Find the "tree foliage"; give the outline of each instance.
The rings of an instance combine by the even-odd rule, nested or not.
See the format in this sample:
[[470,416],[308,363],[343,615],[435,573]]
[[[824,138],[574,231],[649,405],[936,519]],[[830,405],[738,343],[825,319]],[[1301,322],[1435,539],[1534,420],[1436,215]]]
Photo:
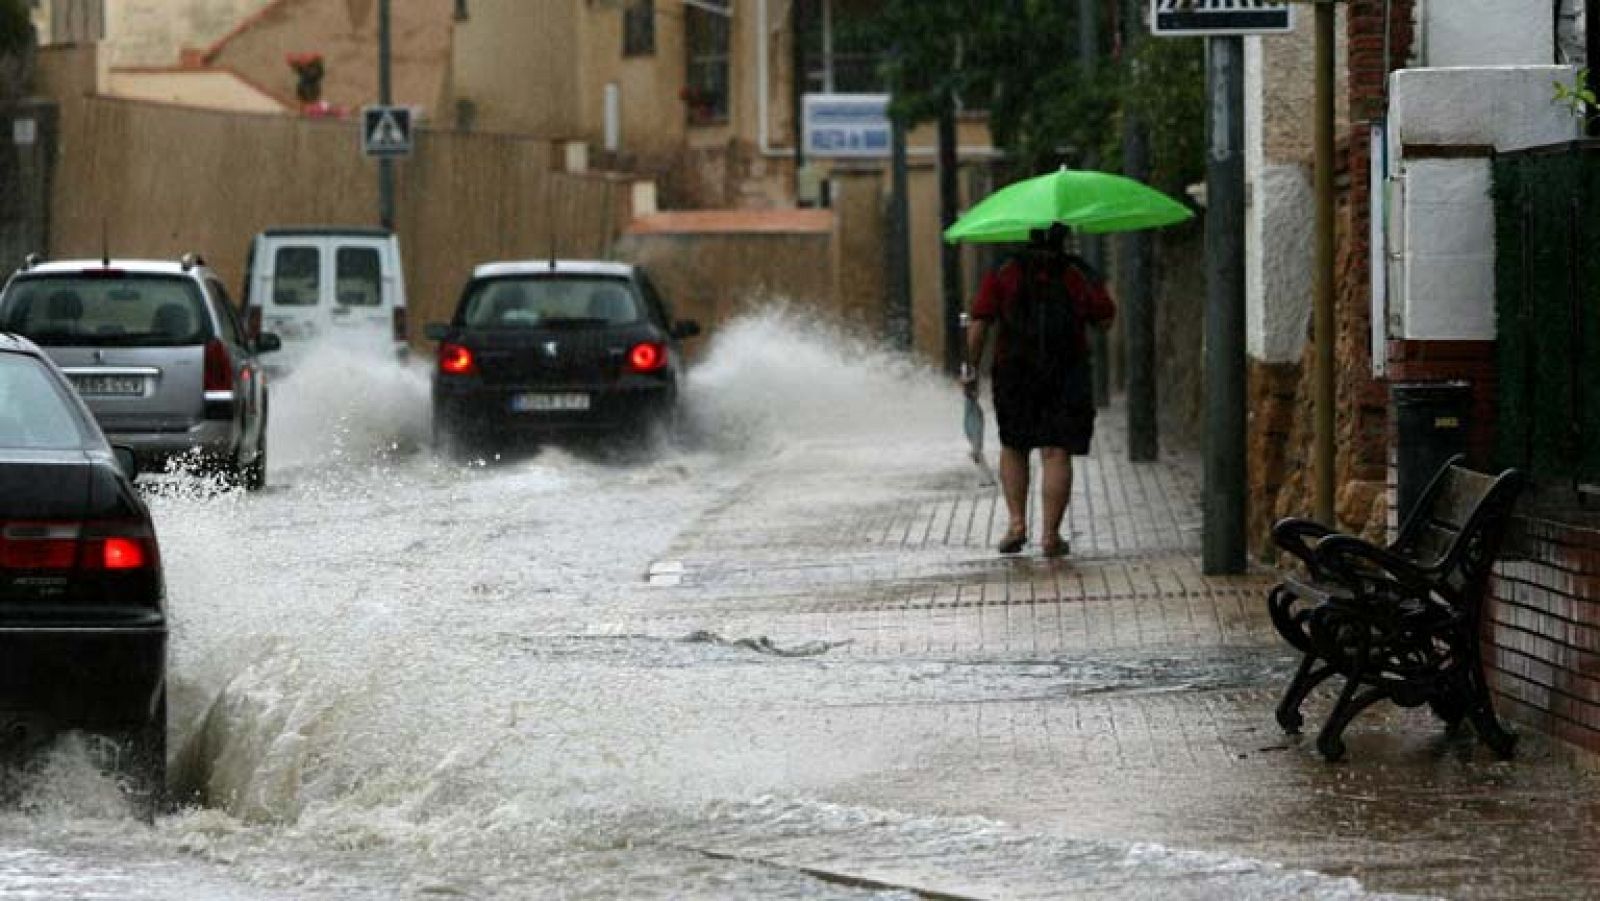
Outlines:
[[1154,181],[1173,190],[1203,174],[1204,89],[1201,41],[1144,39],[1135,54],[1122,54],[1113,38],[1115,3],[1102,4],[1098,64],[1081,66],[1078,56],[1078,4],[1065,0],[886,0],[862,23],[885,54],[885,76],[894,96],[890,114],[908,125],[936,118],[953,97],[965,108],[988,110],[991,131],[1018,176],[1047,170],[1061,164],[1081,165],[1094,154],[1102,167],[1115,168],[1120,161],[1121,116],[1136,111],[1150,128]]
[[19,56],[27,50],[34,40],[33,28],[26,0],[0,0],[0,55],[9,56]]

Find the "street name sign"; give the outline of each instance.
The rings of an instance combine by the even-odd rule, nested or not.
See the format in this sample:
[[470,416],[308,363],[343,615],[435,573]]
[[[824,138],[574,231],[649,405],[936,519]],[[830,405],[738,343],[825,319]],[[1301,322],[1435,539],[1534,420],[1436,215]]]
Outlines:
[[1282,33],[1293,31],[1293,6],[1285,0],[1152,0],[1152,34],[1164,37],[1181,37]]
[[888,114],[889,94],[805,94],[802,106],[802,130],[804,151],[808,157],[857,158],[887,158],[891,150],[891,125]]
[[413,148],[413,122],[411,109],[407,107],[391,106],[369,106],[362,109],[362,151],[365,156],[380,158],[399,158],[411,155]]

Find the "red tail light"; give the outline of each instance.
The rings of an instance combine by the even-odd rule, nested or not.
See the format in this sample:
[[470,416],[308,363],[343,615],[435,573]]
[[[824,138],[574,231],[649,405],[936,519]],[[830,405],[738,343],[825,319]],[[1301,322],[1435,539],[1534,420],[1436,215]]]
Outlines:
[[471,375],[477,372],[476,362],[471,350],[459,344],[444,342],[439,346],[438,367],[440,372],[451,375]]
[[392,315],[393,339],[397,342],[404,342],[408,340],[408,327],[406,309],[402,307],[394,307]]
[[147,556],[145,546],[141,540],[124,537],[111,537],[103,540],[99,557],[103,568],[107,570],[134,570],[144,568],[147,564]]
[[70,570],[75,566],[78,555],[80,527],[76,524],[48,523],[11,523],[0,530],[0,570]]
[[220,339],[213,338],[205,345],[204,370],[204,391],[231,391],[234,386],[233,364],[226,348]]
[[9,523],[0,528],[0,570],[29,571],[35,572],[81,570],[128,572],[152,568],[158,558],[157,546],[147,527],[137,522],[89,524],[57,523]]
[[645,373],[656,371],[664,368],[667,362],[667,353],[665,345],[658,342],[643,342],[634,346],[628,356],[629,369],[634,372]]

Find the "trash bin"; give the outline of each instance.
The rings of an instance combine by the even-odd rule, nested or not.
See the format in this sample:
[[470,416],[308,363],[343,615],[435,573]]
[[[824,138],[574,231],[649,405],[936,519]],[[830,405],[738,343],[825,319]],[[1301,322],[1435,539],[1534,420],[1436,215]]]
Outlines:
[[1396,461],[1396,480],[1399,523],[1404,523],[1436,472],[1452,457],[1466,452],[1472,387],[1469,382],[1398,383],[1391,386],[1391,401],[1396,412],[1397,436]]

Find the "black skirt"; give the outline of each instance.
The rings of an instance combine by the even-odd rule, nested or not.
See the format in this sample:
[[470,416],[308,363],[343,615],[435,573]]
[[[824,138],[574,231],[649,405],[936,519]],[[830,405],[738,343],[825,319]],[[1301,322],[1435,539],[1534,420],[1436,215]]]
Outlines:
[[993,403],[1002,447],[1021,450],[1059,447],[1076,456],[1087,455],[1093,437],[1095,414],[1090,364],[1085,360],[1056,374],[1038,374],[1001,363],[995,370],[993,380]]

